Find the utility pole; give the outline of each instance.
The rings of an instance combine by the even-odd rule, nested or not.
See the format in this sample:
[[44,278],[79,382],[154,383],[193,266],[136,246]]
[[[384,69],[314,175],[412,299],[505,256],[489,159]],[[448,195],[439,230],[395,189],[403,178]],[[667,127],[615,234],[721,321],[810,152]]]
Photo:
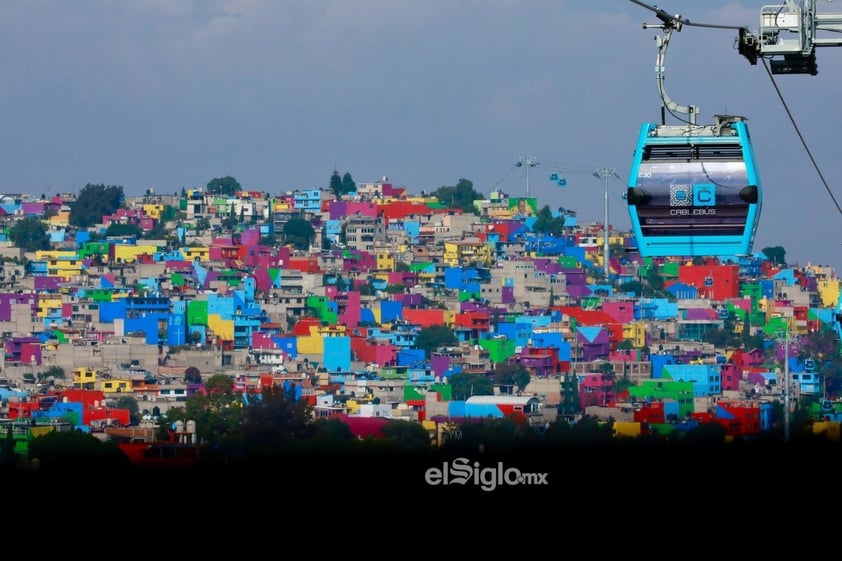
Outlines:
[[530,193],[529,170],[530,168],[539,165],[537,158],[530,156],[521,156],[516,164],[515,163],[516,167],[526,167],[526,198],[530,198]]
[[620,180],[620,176],[611,168],[603,168],[592,174],[598,179],[602,178],[604,185],[604,238],[603,251],[604,273],[607,283],[610,279],[610,261],[609,238],[609,209],[608,186],[608,179],[612,177]]
[[786,329],[783,333],[779,332],[777,334],[779,339],[783,337],[784,351],[784,371],[782,388],[784,399],[784,442],[787,443],[790,441],[790,383],[789,360],[789,330],[787,325]]
[[784,440],[787,444],[790,440],[790,392],[789,369],[789,358],[788,354],[789,344],[789,337],[788,328],[786,329],[784,343],[784,386],[785,390],[784,397]]

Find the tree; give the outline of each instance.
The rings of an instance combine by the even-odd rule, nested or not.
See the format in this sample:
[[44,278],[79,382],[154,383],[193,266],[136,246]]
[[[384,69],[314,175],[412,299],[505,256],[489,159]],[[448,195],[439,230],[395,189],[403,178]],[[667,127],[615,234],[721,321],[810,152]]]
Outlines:
[[299,217],[292,217],[283,225],[283,234],[285,243],[293,245],[296,249],[303,250],[307,250],[315,234],[315,230],[309,221]]
[[81,228],[87,228],[93,225],[101,223],[103,216],[114,214],[124,203],[125,199],[122,186],[106,186],[102,184],[92,184],[88,183],[80,192],[74,201],[69,205],[71,210],[69,221],[71,225]]
[[452,328],[445,325],[433,325],[420,329],[416,337],[415,344],[416,348],[424,350],[427,358],[430,358],[432,352],[442,346],[451,346],[459,343]]
[[160,220],[156,220],[152,228],[146,231],[141,233],[140,237],[147,239],[155,240],[164,239],[168,236],[169,232],[165,226],[164,220],[162,219]]
[[834,329],[828,328],[800,337],[798,357],[802,363],[808,359],[814,360],[818,371],[823,377],[826,393],[830,395],[838,395],[842,389],[842,357],[838,337]]
[[653,265],[649,267],[646,278],[647,283],[651,290],[651,294],[658,295],[662,293],[664,288],[664,280],[661,276],[656,266]]
[[491,375],[494,385],[514,388],[515,387],[522,391],[528,384],[531,377],[526,368],[521,363],[500,363],[494,370]]
[[195,235],[200,235],[211,228],[210,220],[207,216],[202,216],[197,218],[193,224],[194,230]]
[[601,363],[598,369],[600,373],[602,373],[603,377],[608,378],[613,380],[615,376],[615,373],[613,365],[610,362],[606,361]]
[[53,365],[46,369],[44,373],[45,377],[49,378],[51,377],[57,379],[65,379],[66,375],[64,368],[57,366]]
[[612,382],[612,387],[616,392],[617,382],[617,377],[614,368],[613,364],[606,360],[599,365],[598,370],[602,375],[603,379]]
[[559,419],[552,423],[546,433],[548,439],[556,444],[571,445],[569,446],[583,445],[594,448],[598,446],[611,444],[614,440],[613,431],[613,419],[609,422],[603,422],[593,415],[585,415],[571,425],[566,419]]
[[316,447],[328,452],[335,452],[345,449],[355,442],[356,440],[350,428],[347,424],[336,418],[328,418],[320,417],[314,422],[313,431],[313,439]]
[[618,289],[619,292],[630,293],[641,297],[644,293],[644,287],[642,283],[638,281],[627,281],[619,284]]
[[28,454],[31,461],[38,461],[39,470],[65,474],[72,469],[100,469],[125,468],[130,466],[130,460],[117,446],[115,441],[102,441],[93,435],[75,430],[69,431],[60,431],[54,430],[35,438],[30,442]]
[[431,443],[430,436],[420,423],[409,421],[396,419],[392,419],[383,426],[383,433],[386,439],[397,448],[398,451],[416,453],[428,452],[431,448]]
[[206,390],[209,395],[213,395],[218,394],[227,396],[233,392],[233,382],[230,377],[223,374],[212,375],[206,382],[205,385]]
[[288,391],[281,385],[275,385],[264,388],[258,396],[254,396],[243,409],[242,422],[238,428],[221,441],[223,454],[230,458],[241,458],[247,460],[261,460],[277,458],[285,453],[293,451],[304,443],[311,440],[314,434],[314,419],[312,413],[312,408],[306,400],[296,398],[294,392]]
[[51,246],[50,239],[45,226],[41,220],[35,217],[25,217],[17,222],[12,228],[9,234],[10,239],[15,246],[27,251],[48,250]]
[[582,410],[579,393],[578,378],[574,373],[567,373],[562,377],[561,384],[561,402],[559,405],[559,413],[568,416],[578,413]]
[[623,339],[623,340],[619,342],[616,346],[617,350],[630,350],[634,348],[633,342],[629,339]]
[[6,428],[5,434],[0,443],[0,468],[14,467],[19,458],[15,451],[15,442],[13,430],[13,426],[10,422]]
[[225,216],[221,221],[221,227],[225,230],[233,233],[239,222],[233,212]]
[[346,194],[348,193],[352,193],[356,191],[356,185],[350,173],[346,172],[342,178],[342,186],[343,190]]
[[775,264],[785,266],[786,264],[786,250],[781,246],[775,246],[771,247],[766,247],[761,250],[764,255],[771,261]]
[[536,433],[521,419],[510,417],[484,418],[476,422],[463,424],[461,428],[463,435],[461,441],[449,441],[445,446],[472,451],[481,450],[485,453],[493,454],[528,448],[536,443]]
[[200,371],[196,366],[187,367],[184,373],[185,382],[190,383],[202,384],[202,376]]
[[470,374],[458,373],[449,377],[448,381],[451,386],[452,394],[452,398],[457,401],[462,401],[466,400],[473,395],[493,395],[494,392],[492,379],[488,376],[481,374]]
[[143,233],[142,229],[138,226],[134,224],[126,224],[115,222],[110,224],[106,230],[105,235],[118,237],[133,236],[136,238],[140,238]]
[[237,180],[229,175],[221,178],[215,178],[208,182],[207,187],[208,193],[216,195],[233,195],[241,190],[241,186]]
[[194,420],[196,424],[198,437],[212,446],[217,446],[237,432],[241,423],[244,409],[241,396],[233,391],[233,382],[231,378],[222,374],[211,376],[205,383],[206,395],[195,395],[187,399],[183,410],[173,409],[167,411],[166,416],[168,420]]
[[346,172],[342,177],[337,170],[334,170],[330,178],[330,182],[329,187],[337,199],[340,198],[344,195],[356,191],[356,186],[350,174]]
[[335,170],[330,177],[329,185],[329,189],[333,192],[337,199],[341,197],[344,193],[344,188],[342,184],[342,180],[339,171]]
[[703,341],[712,344],[717,348],[740,348],[742,340],[741,336],[726,327],[725,329],[707,329],[703,335]]
[[130,421],[132,425],[136,425],[140,423],[141,417],[137,399],[131,396],[123,396],[118,398],[116,403],[118,408],[123,409],[128,409],[130,413]]
[[437,198],[440,204],[447,207],[460,209],[464,212],[477,214],[477,210],[472,201],[483,199],[483,195],[473,189],[473,183],[469,180],[463,178],[459,180],[456,186],[443,186],[433,192],[432,195]]
[[382,290],[387,294],[400,294],[405,293],[406,289],[406,285],[402,284],[389,284]]
[[545,205],[538,211],[536,220],[532,227],[532,231],[538,233],[544,233],[556,236],[561,235],[564,230],[565,220],[563,216],[554,217],[550,208],[549,205]]

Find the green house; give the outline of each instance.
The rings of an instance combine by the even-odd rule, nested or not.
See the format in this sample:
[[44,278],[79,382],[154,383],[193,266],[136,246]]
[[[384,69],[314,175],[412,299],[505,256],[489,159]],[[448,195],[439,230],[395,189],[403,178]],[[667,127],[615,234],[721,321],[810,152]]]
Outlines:
[[662,401],[671,400],[676,402],[678,406],[678,414],[679,418],[684,418],[694,412],[694,386],[693,382],[683,382],[666,379],[652,379],[648,380],[643,380],[641,385],[635,386],[630,386],[628,389],[630,397],[637,401]]

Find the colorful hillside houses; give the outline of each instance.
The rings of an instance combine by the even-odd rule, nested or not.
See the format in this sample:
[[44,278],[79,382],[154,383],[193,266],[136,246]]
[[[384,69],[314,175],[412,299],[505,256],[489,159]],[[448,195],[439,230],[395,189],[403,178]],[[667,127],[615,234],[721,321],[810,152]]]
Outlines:
[[[49,369],[65,368],[68,379],[54,379],[51,391],[97,392],[114,422],[127,422],[109,406],[125,395],[141,400],[148,414],[201,392],[201,384],[188,384],[184,370],[193,366],[203,376],[230,375],[236,389],[247,395],[278,383],[293,383],[319,416],[346,415],[360,435],[376,435],[380,424],[357,421],[372,417],[430,423],[432,419],[516,418],[544,426],[566,397],[562,382],[574,380],[581,415],[591,407],[622,415],[629,432],[687,430],[706,422],[717,423],[736,439],[774,428],[767,405],[780,397],[786,371],[797,400],[836,399],[841,386],[825,375],[829,366],[810,356],[809,339],[835,329],[842,282],[831,269],[815,266],[774,266],[761,254],[736,260],[641,259],[628,236],[613,231],[611,243],[631,250],[611,259],[604,279],[600,225],[582,224],[569,211],[553,213],[565,221],[560,233],[550,234],[537,219],[513,216],[506,193],[474,201],[477,215],[450,207],[433,196],[414,194],[385,180],[360,185],[356,191],[339,196],[326,189],[300,189],[275,195],[249,190],[226,196],[199,188],[174,196],[155,194],[134,198],[89,229],[71,228],[67,211],[49,218],[56,230],[51,249],[15,256],[9,247],[0,277],[0,330],[3,334],[5,371],[33,381]],[[531,380],[523,388],[492,382],[482,394],[454,400],[453,383],[475,375],[489,380],[501,365],[522,365]],[[4,220],[69,208],[71,196],[36,204],[6,202]],[[284,228],[301,218],[314,230],[305,250],[285,238]],[[419,348],[427,331],[444,326],[454,338],[432,349]],[[138,225],[142,235],[108,237],[103,234],[112,223]],[[80,402],[80,421],[98,420],[86,394],[63,394]],[[14,414],[26,418],[38,408],[18,404]],[[149,237],[163,226],[169,234],[164,240]]]

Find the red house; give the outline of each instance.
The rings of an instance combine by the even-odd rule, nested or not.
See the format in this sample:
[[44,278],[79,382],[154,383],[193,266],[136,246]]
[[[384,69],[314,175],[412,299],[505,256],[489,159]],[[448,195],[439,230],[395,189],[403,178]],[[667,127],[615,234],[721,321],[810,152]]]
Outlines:
[[455,326],[486,332],[489,328],[489,313],[486,311],[466,311],[455,316]]
[[605,406],[614,402],[616,398],[613,387],[613,381],[608,377],[601,374],[586,374],[579,384],[580,404],[583,409],[590,406]]
[[699,298],[707,298],[713,300],[724,300],[738,297],[740,288],[739,275],[739,264],[711,265],[680,265],[678,281],[697,288]]
[[713,415],[706,413],[694,414],[690,416],[703,422],[714,422],[724,427],[730,436],[741,437],[759,434],[762,429],[760,404],[756,402],[728,401],[720,400],[717,404]]

